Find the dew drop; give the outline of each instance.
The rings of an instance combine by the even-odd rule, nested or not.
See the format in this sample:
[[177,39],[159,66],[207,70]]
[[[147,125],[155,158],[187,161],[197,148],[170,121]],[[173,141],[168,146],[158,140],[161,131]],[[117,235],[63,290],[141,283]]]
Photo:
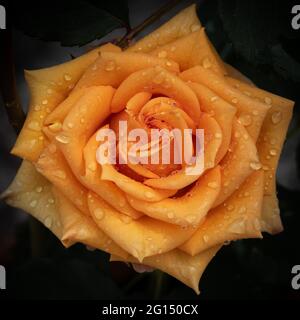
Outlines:
[[202,64],[203,68],[207,69],[211,67],[212,66],[211,62],[209,58],[204,58],[202,62]]
[[219,184],[217,182],[213,181],[214,182],[210,182],[208,183],[208,187],[214,189],[218,188]]
[[32,121],[28,124],[28,128],[35,131],[40,131],[41,129],[41,127],[38,121]]
[[235,104],[238,103],[238,99],[236,98],[234,98],[230,101]]
[[174,217],[174,213],[172,212],[168,212],[167,216],[169,219],[173,219]]
[[99,220],[103,219],[105,215],[105,213],[103,209],[101,208],[96,208],[93,212],[96,219]]
[[68,144],[70,142],[70,138],[64,135],[57,135],[55,138],[57,141],[63,144]]
[[250,162],[250,168],[254,170],[258,170],[262,168],[262,164],[259,162]]
[[149,199],[153,198],[154,196],[154,194],[150,191],[146,191],[145,193],[145,197]]
[[64,77],[65,80],[67,81],[71,81],[72,79],[72,78],[69,74],[65,74]]
[[105,70],[109,72],[114,70],[115,68],[115,62],[114,61],[111,61],[107,62],[107,63],[105,67]]
[[203,235],[203,240],[206,244],[208,242],[209,238],[209,236],[205,235]]
[[43,106],[44,105],[47,105],[48,104],[48,100],[46,99],[42,101]]
[[43,187],[41,186],[37,186],[39,187],[36,187],[35,191],[38,193],[41,193],[43,189]]
[[50,217],[46,217],[44,221],[44,224],[47,228],[51,228],[52,224],[52,218]]
[[30,202],[30,207],[34,208],[34,206],[35,208],[37,204],[37,200],[34,200]]
[[264,100],[265,103],[269,105],[273,104],[272,103],[272,99],[268,97],[265,97]]
[[228,205],[226,209],[228,210],[226,211],[233,211],[234,210],[234,206],[232,205]]
[[215,133],[215,138],[217,139],[221,139],[222,138],[222,134],[220,133]]
[[241,115],[238,119],[239,123],[243,125],[244,126],[248,126],[252,124],[252,119],[250,115]]
[[88,165],[88,169],[94,172],[95,172],[97,168],[97,164],[94,162],[93,162]]
[[282,114],[279,110],[278,112],[274,112],[271,117],[272,122],[273,124],[277,124],[281,122],[280,121],[282,120]]
[[277,154],[277,150],[275,149],[270,149],[270,151],[269,152],[271,156],[276,156]]
[[214,97],[211,97],[210,101],[213,102],[218,100],[218,97],[216,96],[212,96]]

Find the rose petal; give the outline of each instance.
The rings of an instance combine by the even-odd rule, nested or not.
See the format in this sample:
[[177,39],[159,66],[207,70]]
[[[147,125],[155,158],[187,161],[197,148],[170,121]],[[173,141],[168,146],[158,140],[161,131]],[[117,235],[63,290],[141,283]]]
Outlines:
[[128,48],[127,51],[142,52],[148,52],[162,45],[164,45],[181,37],[185,36],[195,29],[197,30],[202,26],[198,18],[196,11],[196,5],[194,4],[181,11],[175,16],[160,27],[149,34],[139,41]]
[[197,230],[195,234],[184,244],[179,248],[188,254],[195,255],[201,252],[217,245],[223,244],[226,241],[248,238],[258,238],[262,237],[260,223],[262,209],[263,193],[263,173],[262,170],[254,172],[236,192],[223,204],[209,212],[205,221]]
[[[217,246],[210,249],[200,253],[193,257],[177,249],[175,249],[166,253],[144,258],[143,262],[149,266],[159,269],[169,274],[185,284],[190,287],[198,294],[200,293],[198,285],[201,277],[204,271],[211,260],[215,255],[220,248],[220,246]],[[110,261],[118,261],[131,262],[133,263],[137,261],[134,257],[131,256],[126,259],[116,256],[112,255]]]
[[125,250],[142,262],[145,257],[169,251],[177,247],[186,241],[194,233],[195,229],[191,228],[184,229],[180,227],[160,221],[144,216],[136,220],[131,219],[117,211],[106,203],[106,202],[92,193],[91,193],[88,201],[91,214],[98,227],[102,230],[116,243]]
[[[234,105],[237,109],[237,116],[240,120],[242,124],[246,126],[247,131],[254,141],[256,141],[259,135],[262,124],[268,111],[270,107],[268,104],[252,99],[237,89],[231,86],[226,82],[225,78],[218,75],[212,71],[206,69],[201,66],[197,66],[188,70],[187,70],[180,74],[181,78],[186,81],[190,80],[191,81],[200,83],[213,91],[218,95],[228,102]],[[253,118],[253,110],[257,110],[258,114]]]

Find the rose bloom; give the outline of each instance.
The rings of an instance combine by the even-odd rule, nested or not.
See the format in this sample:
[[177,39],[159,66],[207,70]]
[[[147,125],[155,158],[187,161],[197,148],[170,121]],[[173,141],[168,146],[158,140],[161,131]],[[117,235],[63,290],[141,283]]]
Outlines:
[[[3,196],[10,205],[23,209],[38,219],[58,237],[67,248],[77,242],[105,251],[111,255],[111,260],[143,264],[163,271],[175,277],[199,293],[198,282],[206,266],[221,247],[230,241],[247,238],[262,238],[262,231],[274,234],[282,230],[276,191],[276,168],[292,113],[294,102],[258,88],[236,70],[222,61],[207,37],[192,4],[159,28],[124,51],[112,44],[106,44],[71,61],[49,68],[24,72],[31,94],[28,116],[12,152],[24,160],[14,180]],[[179,128],[204,129],[204,173],[186,175],[185,165],[171,164],[98,164],[96,155],[100,142],[96,140],[97,134],[106,127],[118,132],[119,120],[127,121],[129,129],[140,128]]]

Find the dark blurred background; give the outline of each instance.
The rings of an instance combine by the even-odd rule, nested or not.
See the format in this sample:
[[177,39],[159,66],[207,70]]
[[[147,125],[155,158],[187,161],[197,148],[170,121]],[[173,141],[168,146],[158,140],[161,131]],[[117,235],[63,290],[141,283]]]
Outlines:
[[[280,162],[277,177],[277,186],[282,218],[285,229],[283,233],[275,236],[264,235],[264,240],[247,240],[237,241],[223,248],[209,265],[200,283],[201,296],[196,296],[194,292],[170,276],[158,272],[138,274],[125,264],[108,262],[109,258],[105,253],[90,250],[81,244],[66,250],[49,231],[22,211],[7,206],[4,202],[0,202],[0,265],[7,267],[7,291],[11,298],[44,299],[128,299],[132,298],[213,299],[300,299],[300,290],[293,290],[291,286],[291,268],[300,263],[300,214],[299,210],[300,188],[300,48],[300,30],[293,30],[291,26],[293,1],[270,1],[204,0],[198,2],[198,14],[210,38],[225,61],[233,65],[260,87],[296,101],[293,118]],[[157,0],[147,1],[130,0],[126,1],[107,1],[87,0],[75,1],[61,0],[58,5],[54,2],[47,4],[47,12],[43,3],[31,7],[32,1],[9,4],[9,22],[12,27],[12,40],[13,60],[16,70],[17,89],[25,112],[27,108],[28,94],[22,70],[41,68],[64,62],[85,52],[98,44],[120,38],[129,27],[135,27],[168,1]],[[7,118],[1,98],[0,100],[0,193],[6,188],[14,176],[20,164],[20,160],[10,154],[16,135]],[[149,32],[193,1],[174,1],[174,6],[166,14],[141,33],[138,37]],[[103,10],[110,15],[109,19],[102,19]],[[0,77],[5,77],[5,70],[1,69]]]

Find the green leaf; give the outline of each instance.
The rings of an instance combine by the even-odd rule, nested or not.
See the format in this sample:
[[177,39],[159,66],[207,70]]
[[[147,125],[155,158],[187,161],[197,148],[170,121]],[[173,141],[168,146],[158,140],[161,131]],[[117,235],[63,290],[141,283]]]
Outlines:
[[274,68],[279,74],[283,76],[284,79],[288,79],[293,81],[296,82],[300,82],[300,63],[298,62],[285,51],[281,44],[277,44],[272,47],[271,50],[272,57]]
[[116,28],[127,27],[128,19],[128,14],[125,5],[121,6],[118,14],[116,14],[116,8],[120,2],[116,0],[111,0],[109,5],[104,5],[100,2],[84,0],[75,1],[67,0],[62,0],[59,2],[51,2],[51,4],[46,6],[44,3],[36,3],[31,0],[23,3],[18,3],[14,11],[14,18],[13,20],[17,27],[29,35],[47,41],[59,41],[64,46],[73,46],[77,45],[81,46],[97,39],[101,38]]
[[269,46],[277,42],[284,29],[282,25],[284,21],[281,17],[281,8],[280,1],[272,1],[272,9],[270,9],[270,2],[257,0],[248,1],[226,0],[219,0],[219,11],[223,26],[237,53],[238,54],[254,65],[267,62],[268,56],[264,53],[268,50]]

